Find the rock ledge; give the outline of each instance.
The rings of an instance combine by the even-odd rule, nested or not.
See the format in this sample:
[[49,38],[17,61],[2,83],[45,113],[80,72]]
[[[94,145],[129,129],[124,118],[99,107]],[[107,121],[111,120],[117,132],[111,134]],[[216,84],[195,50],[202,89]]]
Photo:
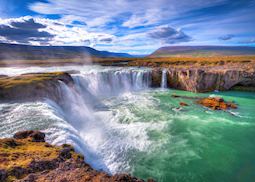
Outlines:
[[[143,182],[143,180],[133,177],[128,174],[117,174],[112,176],[104,172],[94,170],[91,166],[84,162],[84,157],[74,151],[74,149],[71,145],[65,144],[61,146],[53,146],[45,142],[44,143],[45,134],[39,131],[23,131],[15,134],[14,138],[0,139],[0,181],[3,182],[15,181],[32,182],[36,181],[41,182],[49,182],[53,181],[58,182],[83,182],[87,181],[92,182]],[[147,181],[154,182],[151,179]]]

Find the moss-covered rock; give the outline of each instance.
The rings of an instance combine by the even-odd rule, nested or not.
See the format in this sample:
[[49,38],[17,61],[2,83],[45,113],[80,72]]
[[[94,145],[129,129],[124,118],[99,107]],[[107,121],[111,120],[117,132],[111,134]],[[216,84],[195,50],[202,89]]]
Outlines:
[[[62,181],[85,182],[85,181],[96,182],[100,181],[107,182],[142,182],[143,180],[138,179],[127,174],[119,174],[112,176],[106,173],[92,169],[89,165],[84,162],[84,157],[80,154],[75,152],[73,146],[65,144],[61,146],[53,146],[45,142],[44,141],[45,134],[39,131],[25,131],[15,134],[15,138],[4,139],[0,139],[0,182],[19,181],[37,181],[42,182],[49,181],[47,182],[53,181],[57,182]],[[35,134],[40,134],[42,142],[34,141]]]
[[73,84],[73,80],[71,76],[67,73],[63,72],[53,72],[51,73],[41,73],[25,74],[17,76],[11,77],[0,77],[0,99],[9,101],[12,100],[27,100],[25,101],[32,100],[32,101],[39,100],[45,98],[49,98],[54,100],[56,101],[60,100],[61,96],[58,88],[60,84],[60,80],[66,84],[71,85]]

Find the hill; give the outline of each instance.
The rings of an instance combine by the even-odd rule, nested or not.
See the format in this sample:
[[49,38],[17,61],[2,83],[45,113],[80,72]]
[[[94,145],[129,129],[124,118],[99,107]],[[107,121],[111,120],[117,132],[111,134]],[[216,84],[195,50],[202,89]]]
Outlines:
[[34,46],[26,45],[12,44],[0,43],[0,60],[20,60],[18,59],[27,60],[37,60],[58,59],[65,59],[93,57],[105,58],[114,57],[132,57],[131,55],[124,53],[117,53],[105,51],[99,51],[90,47],[82,46]]
[[169,47],[164,47],[160,48],[151,54],[149,57],[158,57],[187,56],[197,57],[208,56],[234,56],[251,55],[255,55],[255,47],[241,46],[167,46]]

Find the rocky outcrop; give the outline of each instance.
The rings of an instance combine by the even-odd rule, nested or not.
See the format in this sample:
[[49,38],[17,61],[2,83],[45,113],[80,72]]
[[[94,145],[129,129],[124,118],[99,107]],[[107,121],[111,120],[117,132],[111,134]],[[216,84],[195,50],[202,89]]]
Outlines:
[[151,87],[156,88],[161,86],[162,72],[163,71],[159,68],[155,68],[152,70],[151,77]]
[[[224,91],[225,90],[229,90],[236,86],[240,86],[245,88],[242,89],[249,88],[255,88],[255,70],[231,69],[223,69],[214,67],[210,68],[178,68],[167,68],[167,84],[169,88],[184,90],[194,92],[208,92],[216,90]],[[155,86],[159,87],[161,82],[162,72],[158,69],[152,70],[152,86],[155,87]],[[251,91],[255,89],[249,89]]]
[[179,102],[179,105],[182,106],[189,106],[187,103],[183,102]]
[[[81,155],[75,152],[72,146],[65,144],[61,146],[53,146],[45,142],[44,141],[45,134],[39,131],[23,131],[25,132],[20,132],[14,135],[14,138],[0,139],[0,181],[3,182],[15,181],[24,182],[32,182],[36,181],[41,182],[87,182],[85,181],[94,182],[143,182],[143,180],[133,177],[128,174],[117,174],[112,176],[104,172],[94,170],[89,165],[84,162],[84,157]],[[153,182],[153,180],[149,180],[147,181]]]
[[233,109],[237,109],[237,105],[231,102],[227,102],[223,100],[225,99],[218,97],[211,97],[207,98],[204,98],[197,101],[197,103],[204,106],[209,108],[213,110],[222,110]]
[[255,86],[255,72],[253,71],[249,72],[244,70],[224,70],[218,69],[220,70],[210,69],[169,69],[168,72],[168,85],[170,88],[174,88],[184,90],[195,92],[207,92],[217,90],[221,90],[221,91],[230,89],[236,85],[251,86]]
[[71,76],[67,73],[63,72],[55,72],[51,73],[41,73],[25,74],[17,76],[11,77],[0,77],[0,100],[5,101],[10,101],[14,100],[23,101],[33,101],[40,100],[44,98],[49,98],[56,101],[60,101],[62,96],[59,90],[59,86],[61,81],[70,86],[74,85],[73,84],[73,80]]

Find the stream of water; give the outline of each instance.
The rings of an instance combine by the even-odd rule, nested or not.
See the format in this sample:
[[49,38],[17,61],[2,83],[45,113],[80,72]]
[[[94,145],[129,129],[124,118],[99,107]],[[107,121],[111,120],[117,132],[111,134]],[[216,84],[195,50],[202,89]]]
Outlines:
[[[100,169],[112,174],[122,172],[128,172],[138,177],[145,179],[150,177],[162,182],[176,181],[180,182],[199,181],[217,182],[222,181],[253,181],[255,177],[255,141],[255,94],[251,92],[237,92],[233,91],[203,94],[198,94],[170,89],[150,89],[151,70],[143,68],[128,68],[89,66],[68,66],[64,67],[33,67],[24,69],[20,68],[0,68],[0,74],[15,75],[30,72],[42,72],[75,70],[80,72],[72,74],[75,84],[75,89],[61,83],[59,88],[64,95],[63,102],[61,106],[51,100],[46,99],[42,102],[24,103],[0,103],[0,137],[10,137],[16,132],[21,130],[36,129],[43,130],[47,135],[47,142],[58,145],[65,143],[70,143],[74,145],[76,150],[84,154],[86,161],[96,169]],[[176,98],[171,97],[172,94],[194,97],[203,97],[211,95],[219,95],[228,101],[235,101],[238,105],[238,110],[222,111],[211,111],[196,104],[194,99],[180,97]],[[185,102],[190,106],[180,108],[179,102]],[[161,87],[165,88],[166,79],[162,76]]]

